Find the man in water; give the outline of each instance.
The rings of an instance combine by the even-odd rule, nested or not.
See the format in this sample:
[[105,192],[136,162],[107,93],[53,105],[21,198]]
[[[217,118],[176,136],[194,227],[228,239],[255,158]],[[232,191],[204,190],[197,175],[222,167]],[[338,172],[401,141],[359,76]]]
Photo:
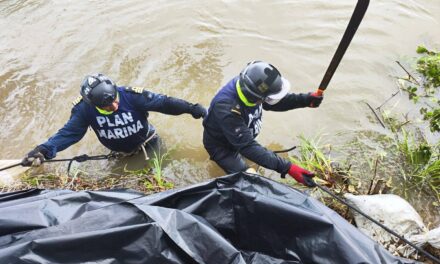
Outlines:
[[293,164],[260,145],[255,139],[260,132],[262,121],[261,121],[263,110],[274,111],[286,111],[297,108],[310,107],[318,107],[324,98],[315,93],[301,94],[288,93],[290,89],[290,84],[287,79],[283,78],[278,70],[272,65],[266,62],[255,61],[248,64],[239,75],[235,77],[219,90],[211,102],[208,113],[203,122],[204,129],[203,140],[204,145],[211,158],[227,173],[246,171],[249,167],[245,162],[243,156],[259,165],[283,174],[289,174],[297,181],[307,186],[314,186],[313,173]]
[[62,128],[45,142],[37,146],[25,156],[22,162],[23,166],[38,165],[46,159],[51,159],[55,157],[56,153],[65,149],[82,139],[89,127],[91,127],[102,144],[112,151],[128,155],[133,154],[142,149],[145,154],[160,149],[161,141],[155,129],[148,121],[149,110],[170,115],[190,114],[196,119],[204,117],[207,110],[199,104],[193,104],[183,100],[151,92],[138,87],[132,87],[118,86],[106,76],[101,74],[93,74],[85,77],[80,90],[81,96],[74,103],[70,118]]

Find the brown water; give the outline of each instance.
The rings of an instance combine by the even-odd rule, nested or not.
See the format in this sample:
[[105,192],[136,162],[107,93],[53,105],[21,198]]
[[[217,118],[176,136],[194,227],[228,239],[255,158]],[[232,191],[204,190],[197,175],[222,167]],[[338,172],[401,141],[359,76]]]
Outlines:
[[[146,1],[140,0],[118,1],[90,1],[2,0],[0,4],[0,140],[2,147],[0,159],[19,159],[36,145],[43,142],[63,125],[70,115],[71,103],[79,94],[79,85],[84,75],[97,72],[105,73],[121,85],[143,86],[152,91],[178,97],[207,106],[219,87],[239,72],[249,61],[257,59],[270,61],[291,81],[295,92],[313,92],[319,84],[349,20],[356,1],[352,0],[329,1],[325,0],[245,1]],[[405,74],[394,61],[409,62],[418,44],[439,49],[440,37],[440,2],[436,0],[373,0],[363,22],[327,90],[323,104],[319,109],[303,109],[282,113],[265,113],[262,133],[258,139],[261,144],[273,149],[288,148],[298,143],[297,135],[314,136],[320,134],[327,136],[343,131],[368,130],[382,131],[379,125],[371,122],[371,112],[362,101],[378,106],[397,90],[393,76]],[[189,115],[175,117],[152,113],[151,120],[171,150],[172,162],[164,167],[165,175],[183,185],[222,175],[222,171],[210,161],[201,143],[202,131],[201,121],[192,119]],[[57,158],[66,158],[85,153],[102,154],[108,152],[99,143],[91,131],[81,142],[59,154]],[[394,105],[393,112],[398,114],[416,111],[403,95],[393,99],[389,104]],[[133,159],[128,166],[139,164],[141,159]],[[100,163],[105,171],[109,164]]]

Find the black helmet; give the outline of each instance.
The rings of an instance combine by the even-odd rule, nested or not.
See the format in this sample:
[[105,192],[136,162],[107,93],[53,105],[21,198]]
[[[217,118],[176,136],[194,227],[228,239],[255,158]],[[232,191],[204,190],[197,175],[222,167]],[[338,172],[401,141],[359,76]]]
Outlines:
[[249,63],[245,69],[240,74],[240,80],[239,80],[241,89],[245,97],[251,102],[256,102],[260,100],[273,104],[277,102],[285,96],[290,89],[290,83],[286,79],[282,77],[279,71],[272,65],[268,63],[260,61],[254,61]]
[[95,74],[86,76],[81,85],[81,89],[80,93],[84,101],[89,104],[95,106],[99,107],[103,107],[111,105],[117,96],[117,92],[115,84],[106,76],[102,74]]

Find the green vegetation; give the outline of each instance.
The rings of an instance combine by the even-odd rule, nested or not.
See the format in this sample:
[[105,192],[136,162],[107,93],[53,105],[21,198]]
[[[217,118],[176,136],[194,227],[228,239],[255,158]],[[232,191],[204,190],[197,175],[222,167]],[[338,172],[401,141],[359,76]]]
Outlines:
[[[316,173],[317,181],[330,187],[335,187],[341,182],[344,184],[348,184],[349,166],[342,166],[337,162],[331,160],[331,155],[332,145],[327,145],[325,146],[321,145],[321,138],[307,139],[303,136],[300,136],[300,146],[298,155],[289,157],[291,162]],[[338,193],[339,189],[340,188],[336,188]]]
[[433,144],[429,143],[423,131],[419,128],[410,120],[400,120],[386,112],[382,112],[382,118],[386,127],[393,133],[391,137],[385,136],[380,139],[376,139],[376,144],[380,144],[382,149],[386,150],[385,155],[387,159],[388,163],[392,162],[393,166],[387,166],[388,174],[399,176],[394,177],[397,182],[403,186],[397,187],[395,191],[401,194],[407,199],[410,193],[422,192],[426,192],[440,200],[440,184],[439,157],[440,153],[439,148],[439,141]]
[[430,128],[432,132],[440,132],[440,102],[439,98],[440,76],[440,53],[428,49],[420,45],[417,49],[417,53],[422,55],[417,61],[416,71],[418,72],[420,81],[418,81],[413,77],[410,76],[406,79],[407,83],[402,83],[401,88],[408,93],[409,98],[416,103],[424,103],[420,108],[420,112],[425,120],[429,123]]
[[[300,143],[295,155],[289,157],[291,162],[311,171],[315,172],[315,176],[314,180],[319,184],[324,185],[332,189],[332,191],[338,194],[348,193],[358,193],[354,184],[352,183],[359,182],[350,173],[350,166],[347,162],[343,161],[340,163],[335,160],[332,156],[333,147],[330,145],[322,145],[320,137],[312,139],[308,139],[303,136],[299,137]],[[326,205],[334,210],[347,219],[351,219],[351,218],[346,207],[333,198],[324,193],[320,189],[316,188],[313,191],[313,195]],[[290,178],[291,177],[287,177],[285,182],[299,188],[307,189],[306,188]]]
[[411,188],[417,188],[421,190],[425,189],[426,187],[433,191],[440,201],[440,174],[439,145],[435,146],[429,144],[424,137],[415,137],[412,133],[406,132],[403,128],[401,134],[401,139],[396,140],[396,146],[401,158],[401,160],[405,165],[402,169],[403,179],[410,182],[412,184]]
[[[401,160],[405,162],[406,166],[401,170],[405,180],[412,184],[411,188],[425,189],[429,188],[436,196],[440,201],[440,145],[438,141],[431,145],[427,140],[424,134],[421,131],[409,132],[401,127],[396,127],[394,122],[388,122],[389,126],[396,131],[396,146],[401,156]],[[411,100],[419,107],[423,120],[427,122],[432,133],[436,133],[440,132],[440,102],[439,98],[440,92],[440,53],[430,50],[423,46],[418,46],[417,53],[421,55],[417,60],[416,69],[417,73],[416,77],[408,76],[406,82],[402,83],[400,88],[406,92]],[[384,119],[388,121],[391,119]]]
[[145,181],[145,185],[147,189],[153,190],[157,190],[158,187],[160,189],[157,191],[161,191],[174,188],[174,184],[171,182],[166,181],[163,177],[162,172],[163,164],[165,160],[166,160],[168,156],[168,152],[161,154],[159,150],[158,152],[154,152],[153,165],[154,174],[153,175],[153,179],[155,180],[154,184],[151,180]]
[[66,175],[65,171],[60,172],[58,171],[49,173],[45,172],[41,173],[40,169],[30,171],[22,175],[19,180],[11,185],[5,186],[0,186],[0,192],[8,192],[33,188],[48,189],[69,189],[77,191],[86,190],[101,190],[119,188],[128,188],[143,192],[147,194],[163,191],[169,189],[174,188],[174,184],[163,177],[162,172],[163,163],[168,155],[168,153],[163,154],[155,153],[155,157],[143,168],[138,170],[128,170],[125,166],[123,175],[111,173],[107,173],[104,175],[98,171],[88,173],[82,170],[74,169],[71,171],[71,175]]

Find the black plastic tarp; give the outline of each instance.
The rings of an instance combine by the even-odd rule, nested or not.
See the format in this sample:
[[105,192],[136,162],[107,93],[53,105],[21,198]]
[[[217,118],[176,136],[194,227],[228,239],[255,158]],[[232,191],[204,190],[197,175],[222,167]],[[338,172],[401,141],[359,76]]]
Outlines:
[[315,199],[300,191],[261,176],[239,173],[181,189],[168,191],[147,196],[130,190],[88,191],[76,192],[65,190],[31,190],[20,192],[0,194],[0,263],[286,263],[415,263],[409,260],[397,258],[359,231],[336,213]]

